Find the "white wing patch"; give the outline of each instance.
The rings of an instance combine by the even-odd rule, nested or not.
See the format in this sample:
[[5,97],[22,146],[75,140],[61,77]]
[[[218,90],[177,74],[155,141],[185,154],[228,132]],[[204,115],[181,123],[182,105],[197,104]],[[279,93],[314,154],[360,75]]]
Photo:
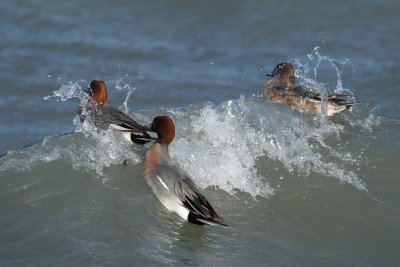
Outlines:
[[110,127],[111,125],[114,129],[121,130],[125,130],[129,129],[115,124],[110,124]]
[[156,176],[162,185],[169,191],[170,191],[170,190],[165,183],[161,178],[161,176],[160,178],[157,174]]
[[[131,132],[125,130],[129,130],[129,128],[127,128],[114,124],[110,124],[111,127],[117,130],[119,130],[122,135],[125,139],[131,143],[132,143],[131,136]],[[134,133],[137,135],[141,135],[141,133]]]

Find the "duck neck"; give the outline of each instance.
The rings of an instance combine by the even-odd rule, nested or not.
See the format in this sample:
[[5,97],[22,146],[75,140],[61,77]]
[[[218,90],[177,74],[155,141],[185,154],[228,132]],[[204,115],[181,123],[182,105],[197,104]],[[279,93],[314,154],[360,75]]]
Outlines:
[[145,156],[144,161],[144,167],[145,173],[150,171],[161,165],[163,165],[169,162],[170,161],[170,157],[168,151],[168,145],[157,142],[153,144],[152,144],[148,150]]
[[280,76],[279,80],[284,86],[289,87],[293,86],[295,83],[295,77],[293,76],[285,75],[285,74]]
[[163,143],[159,143],[159,154],[158,159],[160,163],[165,162],[166,162],[170,161],[169,148],[169,144]]

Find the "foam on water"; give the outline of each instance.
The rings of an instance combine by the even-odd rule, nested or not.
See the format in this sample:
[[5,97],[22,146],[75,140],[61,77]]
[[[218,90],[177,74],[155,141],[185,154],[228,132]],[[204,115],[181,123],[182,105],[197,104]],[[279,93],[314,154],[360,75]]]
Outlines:
[[215,186],[228,192],[232,195],[235,190],[240,190],[248,193],[253,196],[269,196],[273,191],[266,181],[261,179],[254,165],[257,158],[262,155],[263,151],[258,149],[259,143],[261,143],[262,136],[258,133],[256,128],[252,127],[245,116],[240,116],[240,104],[245,100],[241,99],[237,101],[228,101],[219,106],[215,106],[209,103],[197,110],[195,109],[188,118],[186,112],[178,111],[174,112],[175,117],[178,116],[178,121],[183,120],[184,128],[178,126],[178,131],[182,131],[181,132],[171,147],[171,152],[172,156],[187,172],[193,176],[200,187]]
[[11,151],[4,156],[1,160],[0,172],[11,169],[19,171],[28,171],[33,167],[40,163],[49,163],[58,160],[69,162],[74,170],[88,171],[95,171],[97,175],[105,183],[109,178],[104,171],[105,168],[116,164],[120,164],[127,160],[133,164],[139,163],[141,159],[137,154],[137,150],[124,140],[111,129],[102,133],[93,132],[84,134],[76,133],[63,137],[46,137],[43,141],[19,151]]
[[[43,141],[21,150],[8,152],[2,159],[0,170],[16,169],[18,171],[27,171],[40,162],[51,162],[57,160],[65,160],[71,163],[72,168],[76,170],[90,171],[94,170],[103,181],[107,181],[109,179],[104,172],[104,168],[116,164],[122,164],[126,159],[136,165],[142,159],[136,154],[137,149],[124,140],[119,134],[111,129],[104,131],[98,131],[90,120],[90,116],[86,116],[86,120],[82,123],[78,115],[72,120],[76,127],[75,133],[58,137],[50,136],[46,137]],[[87,82],[83,80],[75,82],[70,82],[66,85],[62,85],[59,89],[54,91],[52,96],[46,96],[45,101],[55,97],[58,100],[65,101],[78,97],[83,105],[90,97],[81,89],[86,87]],[[84,110],[82,114],[87,115],[88,111]]]
[[18,171],[29,171],[34,166],[40,162],[49,162],[62,158],[58,148],[47,150],[37,151],[40,150],[39,145],[34,145],[19,151],[10,151],[5,155],[1,159],[0,171],[5,171],[11,169],[15,169]]
[[[276,168],[284,168],[281,173],[289,173],[306,177],[314,173],[327,177],[331,177],[350,184],[359,189],[366,190],[366,185],[357,173],[361,166],[363,150],[353,151],[342,143],[344,134],[350,131],[358,130],[372,132],[374,128],[380,124],[380,119],[374,113],[348,112],[342,116],[342,123],[336,123],[325,116],[306,116],[284,105],[265,103],[256,99],[246,99],[242,97],[235,100],[229,100],[217,105],[210,102],[191,105],[186,108],[138,112],[135,116],[140,116],[150,122],[154,116],[165,113],[170,115],[175,123],[177,136],[169,149],[173,160],[179,165],[193,178],[200,188],[215,187],[232,194],[238,191],[247,193],[253,197],[259,196],[266,197],[274,193],[274,187],[270,185],[275,178],[267,171],[260,171],[256,164],[262,164]],[[20,171],[26,171],[40,162],[51,162],[57,160],[67,160],[74,170],[93,171],[105,182],[108,178],[103,168],[129,160],[136,164],[142,161],[143,153],[138,153],[138,148],[130,145],[116,132],[111,129],[100,133],[88,119],[82,123],[77,115],[74,120],[76,127],[76,133],[62,137],[47,137],[40,143],[22,150],[10,152],[1,159],[1,171],[14,168]],[[297,60],[297,75],[301,81],[326,96],[327,92],[324,84],[318,81],[317,69],[321,61],[326,60],[332,63],[336,70],[338,81],[336,90],[343,90],[341,78],[342,67],[336,65],[345,63],[322,56],[316,47],[310,57],[310,61],[317,57],[317,63],[314,69],[315,78],[310,78],[311,68]],[[87,86],[87,81],[81,80],[63,85],[51,95],[44,98],[49,100],[53,98],[63,101],[73,98],[79,98],[83,104],[89,98],[81,89]],[[127,95],[120,109],[128,110],[127,103],[129,98],[135,91],[135,85],[122,79],[115,82],[117,90],[127,90]],[[280,175],[279,179],[283,179],[285,175]]]
[[177,137],[171,148],[172,157],[189,173],[193,176],[200,187],[215,186],[232,194],[237,189],[248,193],[253,196],[267,196],[273,193],[273,189],[269,184],[268,173],[259,173],[256,167],[256,161],[261,157],[266,156],[270,159],[264,163],[271,166],[273,161],[280,161],[288,172],[298,172],[300,176],[306,176],[313,172],[338,179],[351,184],[360,189],[366,189],[365,185],[354,171],[358,164],[358,155],[347,151],[340,151],[333,146],[326,143],[324,139],[333,138],[340,143],[340,133],[344,130],[343,126],[329,122],[321,125],[320,120],[300,116],[293,111],[288,113],[280,112],[277,106],[271,106],[251,100],[242,99],[227,101],[218,106],[208,103],[201,107],[192,107],[187,110],[173,112],[176,122],[186,126],[177,128],[181,133]]
[[[187,171],[193,175],[202,187],[215,186],[228,192],[232,193],[237,189],[248,193],[253,196],[267,196],[274,191],[268,182],[270,177],[264,173],[259,173],[256,167],[256,161],[265,155],[271,160],[267,164],[272,165],[272,161],[280,161],[288,172],[297,172],[299,176],[307,176],[314,172],[324,176],[333,177],[350,184],[361,190],[366,190],[366,185],[356,173],[361,167],[361,162],[363,151],[353,151],[342,144],[342,134],[347,131],[346,124],[339,124],[327,119],[324,112],[319,116],[311,117],[300,115],[286,107],[263,103],[253,100],[246,100],[242,97],[238,100],[227,101],[217,106],[209,102],[203,106],[193,106],[183,111],[174,112],[173,115],[184,120],[185,127],[181,129],[183,137],[177,137],[172,147],[171,152],[176,159]],[[323,61],[329,62],[336,72],[337,80],[337,85],[333,92],[344,94],[352,94],[351,90],[343,88],[343,83],[341,77],[346,60],[336,60],[322,55],[317,47],[308,56],[311,61],[316,61],[315,66],[310,68],[308,62],[304,64],[296,60],[296,75],[302,85],[312,89],[321,94],[323,99],[328,97],[328,91],[325,83],[319,81],[317,69]],[[371,111],[366,118],[363,114],[359,116],[344,115],[350,126],[361,126],[363,130],[372,131],[373,127],[380,125],[380,119]],[[349,96],[347,101],[355,102],[354,96]],[[309,77],[312,72],[315,77]]]

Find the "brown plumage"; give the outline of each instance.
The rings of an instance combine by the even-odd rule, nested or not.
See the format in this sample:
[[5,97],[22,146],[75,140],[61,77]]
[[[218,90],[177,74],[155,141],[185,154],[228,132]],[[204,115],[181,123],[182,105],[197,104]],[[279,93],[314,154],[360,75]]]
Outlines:
[[[321,113],[323,105],[323,99],[321,95],[299,85],[295,85],[295,75],[293,66],[289,63],[283,62],[277,65],[271,74],[266,75],[274,78],[274,79],[269,79],[259,93],[264,101],[279,103],[288,105],[296,109],[301,112],[308,113]],[[354,95],[344,94],[328,94],[326,101],[327,107],[327,115],[330,116],[340,113],[354,105],[354,102],[350,102],[345,98]],[[275,79],[277,75],[279,79]]]

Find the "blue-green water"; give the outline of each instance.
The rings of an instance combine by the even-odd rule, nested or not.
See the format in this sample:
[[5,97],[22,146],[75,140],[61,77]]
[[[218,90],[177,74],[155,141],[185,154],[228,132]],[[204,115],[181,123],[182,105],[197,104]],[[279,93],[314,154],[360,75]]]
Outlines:
[[[0,93],[0,215],[0,266],[399,266],[400,184],[399,175],[400,143],[399,68],[400,4],[396,1],[279,1],[201,1],[120,1],[87,2],[5,1],[0,3]],[[93,79],[104,79],[108,84],[110,105],[119,107],[144,124],[160,113],[170,115],[175,122],[177,135],[170,149],[173,160],[191,175],[229,227],[198,227],[183,222],[163,209],[144,181],[142,159],[147,149],[126,144],[117,133],[80,132],[79,127],[73,122],[80,99],[80,91]],[[266,79],[265,74],[281,61],[293,61],[301,78],[318,84],[320,90],[351,89],[359,103],[349,111],[330,119],[320,116],[303,115],[285,106],[263,103],[255,98]]]

